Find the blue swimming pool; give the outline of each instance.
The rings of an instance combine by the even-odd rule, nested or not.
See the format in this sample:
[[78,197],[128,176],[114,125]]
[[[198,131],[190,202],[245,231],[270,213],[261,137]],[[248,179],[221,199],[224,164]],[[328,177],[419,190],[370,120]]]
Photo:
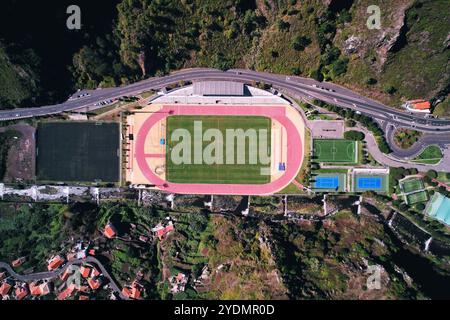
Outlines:
[[315,180],[315,188],[322,189],[337,189],[339,186],[339,176],[317,176]]
[[359,189],[363,189],[378,190],[382,189],[382,178],[380,177],[357,177],[356,180],[357,188]]

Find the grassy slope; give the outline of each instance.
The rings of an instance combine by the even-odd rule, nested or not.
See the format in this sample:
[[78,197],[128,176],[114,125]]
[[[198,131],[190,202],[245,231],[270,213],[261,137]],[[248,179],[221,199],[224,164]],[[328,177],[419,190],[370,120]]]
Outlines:
[[[383,1],[363,0],[354,3],[351,9],[352,22],[338,25],[333,44],[343,52],[345,39],[353,35],[359,37],[362,42],[357,52],[348,56],[350,60],[347,73],[333,80],[371,97],[397,107],[401,100],[421,97],[430,99],[448,83],[449,51],[444,51],[443,43],[447,36],[448,26],[441,21],[448,21],[449,14],[444,0],[429,2],[420,7],[409,10],[405,20],[409,29],[406,35],[407,42],[397,53],[389,53],[383,65],[382,54],[375,49],[382,38],[384,43],[396,35],[394,26],[399,24],[404,12],[415,1],[409,0],[401,0],[394,3]],[[273,24],[265,30],[257,48],[256,62],[246,66],[267,71],[285,73],[292,73],[294,68],[299,68],[302,75],[306,76],[319,65],[320,55],[316,36],[317,28],[313,20],[324,11],[323,3],[311,0],[297,4],[298,14],[290,16],[280,11],[276,19],[282,19],[290,23],[289,31],[281,31]],[[378,30],[369,30],[366,26],[367,15],[366,8],[373,4],[379,5],[382,13],[382,28]],[[297,35],[308,35],[313,42],[302,52],[298,52],[291,48],[292,38]],[[391,85],[398,91],[391,96],[383,91]],[[378,81],[374,86],[365,83],[371,77]],[[316,8],[313,13],[306,13],[309,6]],[[274,58],[271,51],[276,51],[279,56]]]
[[422,151],[422,153],[414,159],[416,161],[422,163],[428,163],[435,164],[439,162],[442,159],[443,155],[441,150],[438,146],[432,145],[430,145]]
[[448,25],[443,21],[449,21],[450,17],[450,12],[448,9],[448,1],[442,0],[425,2],[421,8],[414,8],[408,11],[406,21],[409,30],[406,35],[407,39],[407,44],[397,53],[390,58],[382,76],[381,81],[387,85],[391,85],[398,89],[398,94],[410,98],[432,98],[438,87],[442,86],[449,82],[449,67],[450,51],[445,49],[443,44],[448,35]]
[[23,101],[30,98],[31,92],[24,86],[21,78],[19,74],[19,69],[15,68],[10,62],[8,57],[2,48],[0,46],[0,107],[11,106],[19,104]]

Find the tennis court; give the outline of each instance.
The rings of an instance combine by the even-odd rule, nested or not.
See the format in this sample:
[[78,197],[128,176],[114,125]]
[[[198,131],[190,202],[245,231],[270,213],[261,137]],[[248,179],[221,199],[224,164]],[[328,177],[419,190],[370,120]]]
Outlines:
[[317,177],[316,180],[316,185],[315,183],[316,188],[329,189],[335,189],[339,187],[339,177],[337,176],[333,177]]
[[387,192],[388,190],[389,180],[387,174],[371,174],[367,173],[363,174],[359,173],[354,175],[353,176],[353,191],[356,192],[374,191],[377,192]]
[[406,200],[407,204],[412,205],[417,203],[424,202],[428,200],[428,195],[426,191],[418,191],[420,192],[413,193],[406,196]]
[[417,191],[425,189],[424,188],[423,181],[420,179],[416,178],[412,178],[412,179],[405,180],[401,182],[401,186],[402,190],[404,193],[408,193]]
[[380,177],[357,177],[356,181],[358,189],[380,190],[382,186],[382,178]]
[[313,142],[314,157],[320,162],[333,163],[342,163],[357,164],[357,142],[348,140],[338,139],[315,139]]
[[314,179],[312,184],[312,188],[317,191],[323,191],[338,192],[345,191],[346,179],[346,174],[342,173],[319,173]]

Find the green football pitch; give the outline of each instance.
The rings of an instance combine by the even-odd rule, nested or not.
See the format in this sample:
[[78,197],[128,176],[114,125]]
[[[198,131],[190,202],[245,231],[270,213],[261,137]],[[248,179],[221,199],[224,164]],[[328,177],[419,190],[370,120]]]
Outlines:
[[357,150],[357,141],[344,140],[322,139],[315,139],[313,143],[314,157],[318,162],[335,163],[346,163],[353,164],[357,163],[357,156],[356,158]]
[[[256,163],[251,163],[250,158],[256,155],[250,149],[250,138],[246,137],[244,147],[240,151],[245,150],[245,164],[238,164],[237,158],[238,150],[238,139],[234,138],[234,148],[227,148],[228,142],[226,129],[236,130],[241,129],[247,133],[253,131],[259,136],[260,130],[267,130],[267,146],[266,155],[270,157],[271,139],[271,120],[265,117],[255,116],[168,116],[166,130],[167,145],[166,160],[166,180],[170,182],[181,183],[238,184],[262,184],[270,182],[270,175],[262,174],[261,169],[270,167],[270,163],[262,164],[258,155]],[[188,130],[190,137],[190,162],[176,160],[177,156],[184,155],[184,151],[180,151],[179,145],[185,139],[173,134],[177,129]],[[204,135],[208,129],[217,129],[212,132],[220,133],[224,142],[216,143],[216,137],[205,137],[200,140],[201,149],[195,147],[196,134],[194,128],[196,122],[197,126],[201,123],[201,131]],[[216,159],[223,159],[222,162],[209,164],[203,158],[205,154],[217,155],[218,150],[222,150],[222,155]],[[227,158],[232,152],[234,161],[230,164]],[[213,143],[217,147],[213,151],[207,147]],[[196,157],[201,159],[200,164],[194,162]],[[258,138],[258,151],[260,147],[260,142]]]

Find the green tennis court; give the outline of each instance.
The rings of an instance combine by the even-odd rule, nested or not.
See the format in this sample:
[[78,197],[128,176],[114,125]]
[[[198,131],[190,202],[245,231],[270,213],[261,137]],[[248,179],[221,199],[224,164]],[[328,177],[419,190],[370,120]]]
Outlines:
[[410,205],[412,205],[420,202],[424,202],[428,200],[428,195],[426,191],[421,191],[419,192],[413,193],[406,196],[407,203]]
[[414,179],[409,179],[401,182],[401,186],[404,193],[408,193],[421,190],[425,188],[424,187],[422,180],[417,178],[412,178]]
[[334,163],[342,163],[357,164],[357,142],[355,141],[339,139],[315,139],[313,143],[313,148],[314,156],[319,162]]

